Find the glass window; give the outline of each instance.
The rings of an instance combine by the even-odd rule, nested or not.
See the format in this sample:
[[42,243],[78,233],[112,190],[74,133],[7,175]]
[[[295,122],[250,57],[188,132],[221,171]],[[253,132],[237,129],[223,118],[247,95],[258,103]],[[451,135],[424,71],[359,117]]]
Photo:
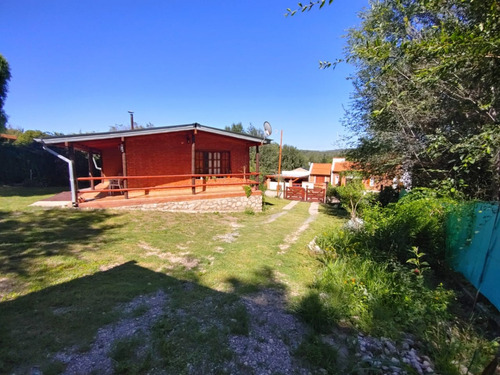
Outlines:
[[195,157],[195,170],[196,174],[230,174],[230,155],[229,151],[197,151]]

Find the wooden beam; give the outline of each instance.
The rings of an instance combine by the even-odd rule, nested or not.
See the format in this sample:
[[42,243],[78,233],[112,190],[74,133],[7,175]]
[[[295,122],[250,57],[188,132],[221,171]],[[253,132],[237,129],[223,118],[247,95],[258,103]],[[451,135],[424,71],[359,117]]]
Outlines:
[[75,149],[87,152],[91,152],[95,154],[99,154],[100,152],[100,150],[95,148],[89,147],[83,144],[76,142],[74,143],[72,143]]
[[[121,138],[120,150],[122,154],[122,173],[125,178],[127,175],[127,169],[126,148],[125,139],[126,138],[122,137]],[[127,179],[123,179],[123,185],[126,190],[128,187],[128,183]],[[128,199],[128,191],[125,191],[124,194],[125,199]]]
[[[256,173],[259,173],[260,164],[259,161],[259,146],[256,146]],[[257,186],[259,185],[260,181],[260,176],[258,175],[256,175]]]
[[[191,174],[195,174],[196,170],[195,155],[196,157],[196,129],[195,129],[192,136],[191,141]],[[192,195],[196,194],[196,189],[195,185],[196,181],[194,177],[191,178],[192,188]]]

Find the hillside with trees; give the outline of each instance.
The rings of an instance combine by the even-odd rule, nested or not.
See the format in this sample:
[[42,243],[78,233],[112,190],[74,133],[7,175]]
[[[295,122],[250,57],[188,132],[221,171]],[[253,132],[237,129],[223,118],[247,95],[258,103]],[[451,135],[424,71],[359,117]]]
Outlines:
[[[298,168],[302,168],[309,169],[309,163],[330,163],[333,157],[341,157],[345,155],[348,150],[331,150],[325,151],[305,150],[301,150],[292,145],[282,145],[282,153],[281,170],[292,170]],[[273,143],[260,148],[259,165],[260,163],[260,171],[262,175],[278,174],[279,154],[279,144]],[[241,123],[234,123],[230,126],[226,126],[225,130],[237,133],[253,135],[264,139],[265,135],[262,130],[250,125],[245,129]],[[255,150],[251,151],[252,170],[255,170]]]

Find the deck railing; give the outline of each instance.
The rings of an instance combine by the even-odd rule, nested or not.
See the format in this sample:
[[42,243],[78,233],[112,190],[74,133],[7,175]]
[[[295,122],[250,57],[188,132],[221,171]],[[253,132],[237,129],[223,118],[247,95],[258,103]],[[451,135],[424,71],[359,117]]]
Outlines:
[[[207,187],[242,186],[248,185],[258,188],[258,179],[259,173],[253,172],[251,173],[221,174],[191,174],[169,175],[128,176],[112,176],[90,177],[81,177],[77,178],[77,197],[89,193],[114,193],[118,192],[124,194],[125,198],[128,198],[128,193],[135,191],[144,191],[147,196],[150,191],[177,189],[186,189],[191,188],[192,194],[197,194],[196,188],[201,188],[204,192]],[[118,182],[118,188],[109,188],[109,183],[107,188],[97,190],[94,186],[90,189],[78,189],[78,183],[83,181]],[[151,186],[131,187],[127,186],[130,181],[139,180],[144,180],[147,179],[158,181],[164,180],[164,182]],[[174,182],[168,181],[174,179]],[[240,179],[240,182],[234,180]]]

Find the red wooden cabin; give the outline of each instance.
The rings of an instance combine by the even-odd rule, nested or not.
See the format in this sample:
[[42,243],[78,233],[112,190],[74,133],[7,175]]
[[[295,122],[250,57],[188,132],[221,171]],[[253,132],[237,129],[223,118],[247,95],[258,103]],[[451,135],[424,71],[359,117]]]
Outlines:
[[[163,194],[173,196],[187,190],[193,195],[207,191],[214,186],[236,189],[243,195],[242,185],[258,185],[259,156],[259,146],[269,143],[269,140],[205,126],[196,123],[192,124],[109,132],[50,137],[36,140],[42,143],[45,149],[68,162],[74,192],[73,205],[84,205],[84,201],[102,199],[120,192],[124,200],[142,195],[146,196]],[[89,176],[71,176],[71,160],[75,149],[88,153]],[[249,151],[250,147],[257,147],[256,172],[250,174],[250,164]],[[54,148],[66,148],[70,154],[69,160],[54,152]],[[78,189],[83,181],[90,181],[91,189]]]

